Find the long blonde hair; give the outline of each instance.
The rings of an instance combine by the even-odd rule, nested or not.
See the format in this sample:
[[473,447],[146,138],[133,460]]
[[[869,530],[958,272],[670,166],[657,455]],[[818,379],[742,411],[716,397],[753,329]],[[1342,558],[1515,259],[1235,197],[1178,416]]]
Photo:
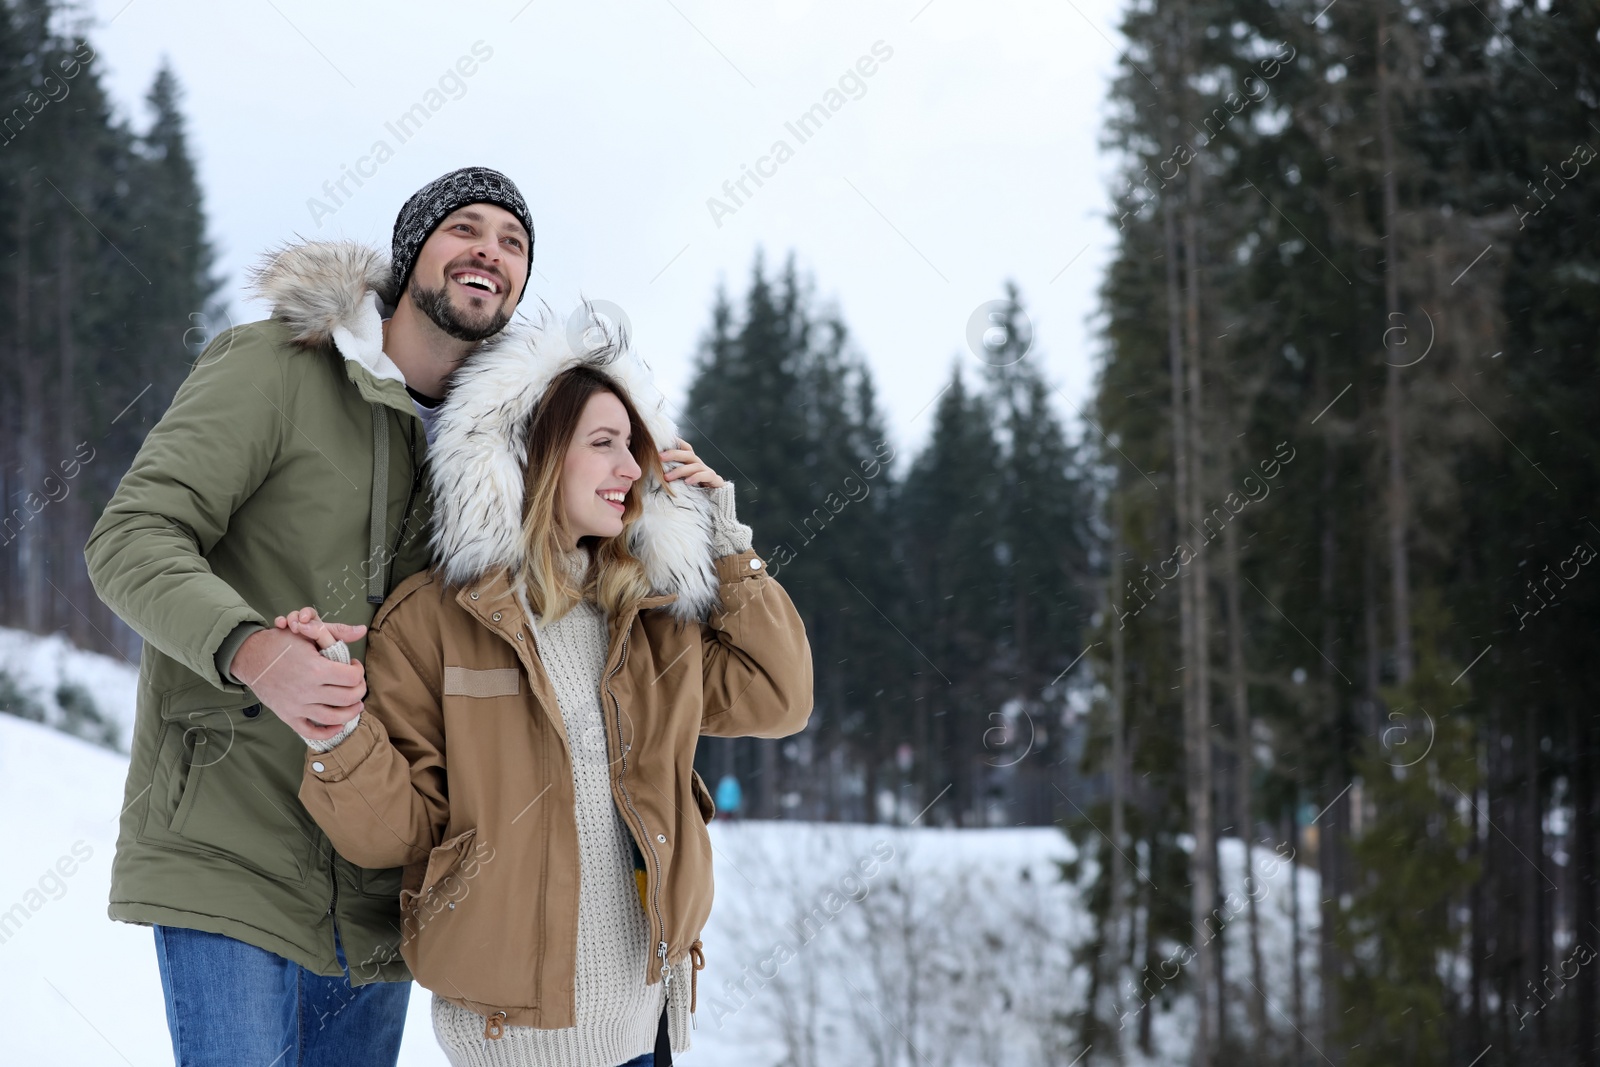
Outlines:
[[[543,618],[558,619],[591,594],[609,619],[620,615],[635,601],[652,593],[643,564],[626,547],[631,526],[643,515],[642,491],[652,475],[670,493],[656,444],[624,388],[608,374],[590,364],[580,364],[556,374],[532,415],[525,472],[522,527],[524,560],[521,578],[531,609]],[[593,561],[580,586],[575,586],[557,563],[571,535],[556,507],[565,458],[590,397],[604,390],[618,397],[626,412],[630,431],[629,449],[642,472],[624,500],[623,531],[616,536],[597,540]]]

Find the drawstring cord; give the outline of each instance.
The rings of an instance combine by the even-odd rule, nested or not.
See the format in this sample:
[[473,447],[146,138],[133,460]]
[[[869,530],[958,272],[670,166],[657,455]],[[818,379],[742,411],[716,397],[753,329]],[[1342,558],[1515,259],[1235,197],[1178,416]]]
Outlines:
[[698,939],[690,945],[689,953],[693,964],[691,971],[691,1014],[695,1014],[697,1002],[697,973],[705,967],[705,961],[702,942]]

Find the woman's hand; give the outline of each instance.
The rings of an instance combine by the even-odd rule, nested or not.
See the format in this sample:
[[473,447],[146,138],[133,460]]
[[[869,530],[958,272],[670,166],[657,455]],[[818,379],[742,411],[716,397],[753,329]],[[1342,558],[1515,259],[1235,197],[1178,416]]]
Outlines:
[[[340,664],[351,664],[351,658],[344,642],[359,640],[365,635],[367,628],[360,624],[325,623],[314,608],[309,606],[275,618],[274,623],[277,630],[284,630],[310,640],[319,650],[324,658]],[[330,740],[348,725],[350,720],[336,720],[331,723],[307,716],[303,719],[305,730],[286,717],[286,722],[304,737],[315,740]],[[361,707],[359,701],[354,710],[359,714]]]
[[311,640],[323,651],[341,641],[349,642],[361,639],[366,634],[366,627],[358,624],[325,623],[314,608],[309,606],[274,619],[275,627],[285,629]]
[[665,472],[665,477],[668,481],[683,479],[688,480],[689,484],[711,489],[719,488],[724,485],[725,481],[696,456],[691,446],[681,437],[676,440],[681,448],[662,450],[660,454],[663,463],[680,462],[681,466]]

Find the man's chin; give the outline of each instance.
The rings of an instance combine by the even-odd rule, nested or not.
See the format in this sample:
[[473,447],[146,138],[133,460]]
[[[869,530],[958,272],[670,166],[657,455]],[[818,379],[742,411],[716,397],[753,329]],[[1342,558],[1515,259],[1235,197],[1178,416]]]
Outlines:
[[413,301],[440,330],[455,339],[467,342],[482,341],[499,333],[509,323],[510,315],[505,309],[506,298],[502,297],[498,306],[490,307],[488,299],[468,296],[459,297],[445,289],[420,289],[414,286],[411,290]]
[[[458,309],[449,321],[455,330],[450,329],[443,323],[435,323],[443,329],[462,340],[482,339],[495,333],[504,328],[509,319],[509,315],[503,315],[496,309],[487,311],[479,308]],[[468,333],[473,336],[461,336]]]
[[478,323],[455,321],[447,324],[436,322],[439,328],[456,340],[473,343],[484,341],[500,333],[510,321],[508,317],[496,316]]

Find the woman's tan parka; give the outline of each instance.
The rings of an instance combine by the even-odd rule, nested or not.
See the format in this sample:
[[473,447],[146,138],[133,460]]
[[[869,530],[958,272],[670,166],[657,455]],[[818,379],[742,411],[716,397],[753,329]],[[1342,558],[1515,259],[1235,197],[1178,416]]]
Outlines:
[[[456,374],[431,452],[435,566],[400,585],[375,618],[366,642],[368,697],[357,729],[331,752],[308,753],[300,798],[342,856],[364,868],[403,867],[401,952],[420,984],[460,1006],[504,1023],[554,1029],[575,1025],[574,984],[580,878],[570,751],[559,706],[513,583],[520,566],[521,487],[528,417],[553,374],[583,358],[621,379],[660,447],[671,447],[676,435],[643,366],[619,340],[578,352],[547,322],[478,353]],[[812,708],[812,668],[805,628],[789,597],[754,550],[712,559],[708,491],[679,481],[668,491],[653,480],[636,484],[646,512],[628,531],[630,550],[646,564],[653,592],[609,623],[610,647],[600,689],[615,804],[645,862],[643,893],[656,956],[641,961],[647,982],[692,978],[683,965],[710,912],[713,893],[709,793],[692,766],[699,735],[781,737],[803,729]]]

